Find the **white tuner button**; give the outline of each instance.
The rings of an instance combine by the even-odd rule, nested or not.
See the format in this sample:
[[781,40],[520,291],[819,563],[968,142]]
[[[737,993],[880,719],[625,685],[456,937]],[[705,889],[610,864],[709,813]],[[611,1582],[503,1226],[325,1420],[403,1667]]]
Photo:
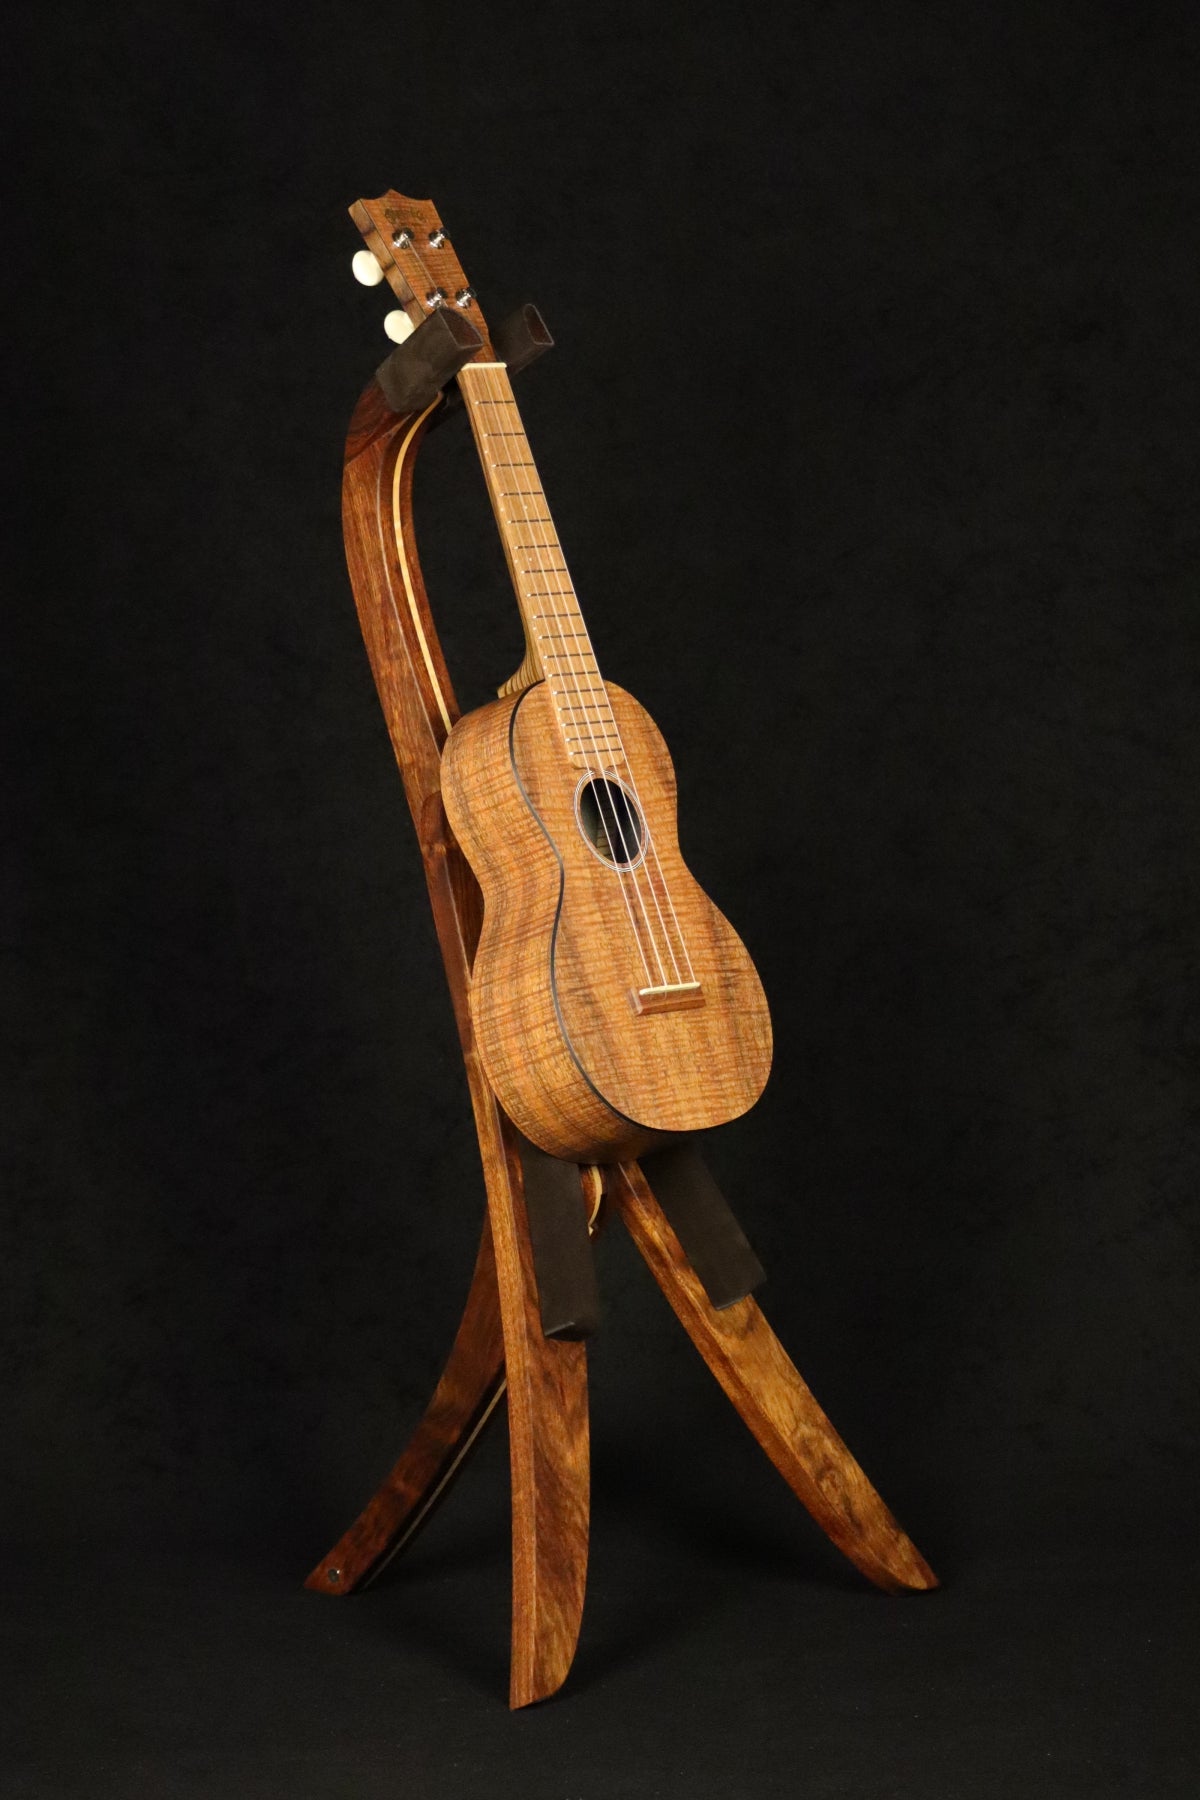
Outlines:
[[352,258],[352,271],[356,280],[363,285],[370,287],[378,285],[384,278],[384,271],[375,255],[367,248],[358,251]]
[[383,322],[383,328],[389,339],[398,344],[404,343],[416,328],[403,310],[397,309],[387,313]]

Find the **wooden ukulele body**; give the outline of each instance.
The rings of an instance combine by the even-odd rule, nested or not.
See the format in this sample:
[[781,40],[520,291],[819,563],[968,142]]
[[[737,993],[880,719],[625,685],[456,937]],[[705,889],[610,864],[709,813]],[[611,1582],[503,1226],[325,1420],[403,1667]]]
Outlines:
[[[675,774],[664,741],[644,709],[615,684],[604,683],[636,784],[638,805],[653,849],[655,875],[644,874],[639,889],[589,843],[579,816],[579,794],[588,774],[568,754],[545,682],[467,714],[454,726],[442,759],[442,791],[447,817],[484,893],[484,923],[471,978],[471,1021],[486,1076],[507,1113],[528,1138],[552,1154],[582,1162],[623,1161],[673,1137],[720,1125],[749,1110],[765,1086],[771,1059],[771,1026],[761,983],[743,943],[685,866],[677,842]],[[688,982],[644,964],[637,944],[646,914],[661,946],[660,916],[669,907],[670,931],[687,944]]]

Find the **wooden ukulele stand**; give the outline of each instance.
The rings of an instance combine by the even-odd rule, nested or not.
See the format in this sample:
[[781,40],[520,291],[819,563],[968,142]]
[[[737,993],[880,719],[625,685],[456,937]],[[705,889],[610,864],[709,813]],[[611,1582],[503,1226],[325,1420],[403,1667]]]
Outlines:
[[[408,1445],[364,1510],[307,1578],[308,1588],[339,1596],[363,1587],[407,1544],[449,1488],[507,1390],[512,1488],[513,1594],[510,1705],[516,1709],[549,1696],[563,1684],[574,1656],[584,1599],[589,1517],[589,1434],[584,1337],[595,1321],[595,1291],[587,1240],[610,1210],[618,1213],[695,1346],[770,1459],[827,1535],[871,1582],[891,1592],[934,1588],[938,1580],[845,1447],[749,1294],[763,1273],[694,1151],[646,1157],[658,1194],[636,1160],[603,1168],[560,1163],[524,1143],[488,1086],[473,1041],[467,991],[482,912],[478,886],[445,820],[438,779],[441,750],[459,712],[426,595],[414,539],[411,498],[414,464],[423,437],[456,403],[443,389],[480,342],[466,318],[446,308],[436,311],[385,363],[356,404],[345,447],[343,505],[346,553],[362,631],[417,833],[464,1058],[486,1184],[487,1214],[464,1314],[439,1383]],[[533,307],[525,307],[491,336],[513,374],[553,342]]]

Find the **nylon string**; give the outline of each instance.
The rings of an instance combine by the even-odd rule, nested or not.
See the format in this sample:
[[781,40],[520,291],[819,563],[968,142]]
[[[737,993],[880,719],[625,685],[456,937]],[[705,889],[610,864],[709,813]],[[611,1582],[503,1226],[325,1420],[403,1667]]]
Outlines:
[[[533,471],[534,490],[499,488],[500,499],[521,502],[521,519],[506,519],[506,523],[532,527],[537,543],[522,547],[535,552],[536,570],[521,569],[522,574],[536,573],[541,579],[542,592],[534,597],[542,604],[529,612],[536,625],[551,625],[550,631],[537,633],[539,641],[556,641],[562,648],[547,653],[566,668],[554,678],[565,686],[569,682],[577,704],[571,709],[582,715],[596,767],[592,770],[579,726],[570,726],[563,716],[553,684],[547,681],[565,738],[583,760],[586,777],[603,780],[610,774],[617,776],[617,785],[626,788],[634,801],[642,832],[636,860],[626,837],[622,809],[598,807],[613,870],[619,881],[630,925],[648,985],[655,986],[629,893],[630,882],[662,984],[671,986],[638,875],[644,867],[651,897],[676,985],[682,984],[682,971],[658,895],[659,884],[672,921],[689,982],[694,981],[694,973],[674,905],[615,714],[602,684],[596,701],[589,705],[576,663],[589,661],[598,677],[598,662],[557,534],[548,533],[549,514],[531,514],[527,502],[531,498],[546,502],[532,456],[526,465]],[[560,625],[551,624],[553,614],[543,603],[557,591],[546,588],[545,577],[551,573],[567,577],[561,596],[574,602],[575,610],[570,615],[582,629],[586,653],[567,650],[567,636]],[[488,385],[487,398],[496,406],[510,407],[514,413],[511,435],[529,447],[504,364],[468,364]],[[436,287],[413,238],[409,248],[431,289]],[[600,749],[593,712],[599,717],[608,744],[606,756]],[[544,552],[558,551],[561,567],[549,568],[544,561]],[[610,814],[620,840],[622,854],[619,859],[610,826]],[[622,763],[627,780],[619,780]],[[502,435],[485,433],[481,422],[480,436]]]
[[[579,655],[567,657],[568,642],[547,602],[555,596],[546,590],[548,574],[564,572],[548,568],[544,553],[552,547],[545,529],[545,515],[531,512],[528,500],[544,497],[531,491],[509,491],[498,482],[502,501],[519,503],[520,517],[505,522],[522,526],[522,538],[532,535],[536,542],[514,547],[529,555],[536,568],[527,571],[517,562],[519,575],[537,574],[542,592],[528,596],[533,603],[529,609],[537,640],[555,640],[561,648],[554,659],[561,665],[554,678],[573,694],[582,723],[572,727],[573,741],[584,762],[585,776],[604,778],[604,764],[579,670],[573,666]],[[648,985],[653,985],[653,978],[630,898],[630,883],[645,926],[645,935],[658,966],[661,981],[667,977],[635,868],[622,867],[633,862],[622,822],[614,808],[613,817],[622,849],[619,856],[606,810],[599,808],[613,872],[618,876],[626,909]],[[474,365],[486,384],[487,396],[494,406],[502,406],[516,412],[515,400],[504,393],[505,380],[501,381],[502,365]],[[527,443],[519,418],[509,420],[520,442]],[[574,597],[568,573],[566,587],[560,591],[563,599]],[[555,708],[566,737],[566,726],[555,697]],[[591,745],[590,756],[584,745],[583,732],[585,728]],[[552,697],[555,687],[547,681]],[[536,628],[549,625],[549,632]],[[527,578],[521,585],[529,587]]]
[[[520,501],[521,519],[510,521],[532,528],[537,568],[533,572],[543,578],[551,573],[566,574],[566,587],[559,590],[563,598],[574,601],[576,610],[569,615],[582,627],[586,653],[569,650],[560,625],[538,634],[541,638],[556,641],[562,648],[549,652],[563,666],[555,677],[569,691],[573,692],[590,738],[590,757],[578,728],[573,727],[575,747],[587,774],[605,779],[606,771],[616,775],[620,784],[628,787],[642,824],[641,844],[629,845],[620,809],[612,809],[612,820],[621,843],[623,867],[618,866],[609,820],[603,808],[599,811],[614,866],[613,871],[621,879],[628,909],[627,883],[631,883],[663,985],[671,985],[639,876],[644,868],[651,900],[676,986],[683,982],[683,972],[659,897],[660,886],[690,982],[695,979],[676,911],[624,745],[621,731],[603,687],[602,699],[591,703],[586,700],[581,670],[573,665],[590,661],[598,674],[592,642],[580,612],[573,582],[564,562],[561,571],[547,568],[545,554],[563,549],[546,529],[548,514],[529,512],[528,499],[535,499],[544,505],[544,493],[535,470],[533,490],[502,490],[503,498]],[[487,384],[488,397],[494,404],[512,408],[521,441],[528,446],[503,365],[474,365]],[[549,592],[538,595],[539,607],[530,609],[538,624],[551,624],[544,601],[553,596]],[[595,731],[597,714],[609,742],[606,752],[601,750]],[[632,922],[644,965],[647,963],[635,922]],[[626,782],[620,783],[620,764],[624,765]]]

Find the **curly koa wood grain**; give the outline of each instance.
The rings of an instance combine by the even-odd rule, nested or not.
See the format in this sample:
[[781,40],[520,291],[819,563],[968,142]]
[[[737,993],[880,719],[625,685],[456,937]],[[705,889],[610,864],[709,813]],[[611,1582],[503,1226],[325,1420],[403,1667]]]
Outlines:
[[[341,1595],[366,1585],[432,1514],[507,1391],[512,1489],[513,1601],[510,1703],[519,1707],[553,1694],[570,1669],[580,1626],[587,1564],[589,1490],[586,1361],[583,1343],[546,1339],[542,1330],[517,1134],[483,1068],[472,1018],[469,986],[483,918],[481,890],[446,819],[442,795],[442,749],[460,716],[417,560],[412,518],[412,470],[424,433],[444,403],[398,418],[374,381],[359,400],[347,438],[343,493],[346,554],[364,639],[417,834],[462,1049],[487,1191],[487,1220],[461,1325],[442,1376],[410,1443],[362,1513],[307,1579],[311,1589]],[[604,1176],[636,1244],[705,1360],[773,1462],[828,1535],[872,1582],[895,1591],[936,1586],[936,1579],[835,1433],[751,1299],[714,1311],[637,1164],[627,1161]],[[765,1072],[769,1024],[743,1032],[745,1068],[733,1062],[722,1079],[749,1089]],[[391,193],[362,206],[369,240],[387,256],[383,227],[414,203]],[[601,1175],[585,1168],[582,1178],[592,1224],[598,1220]],[[643,727],[628,698],[612,688],[609,701],[634,734]],[[573,1029],[588,1032],[587,998],[581,987]],[[618,1147],[601,1132],[591,1147],[612,1156]],[[673,807],[673,778],[663,753],[664,794]],[[388,278],[404,303],[404,284],[393,270]],[[542,702],[528,700],[527,723]]]
[[713,1308],[636,1162],[611,1170],[612,1198],[634,1241],[699,1352],[772,1462],[830,1539],[875,1584],[891,1592],[936,1588],[938,1579],[879,1496],[822,1411],[752,1297],[720,1310]]
[[[343,486],[343,518],[347,559],[363,636],[421,848],[432,910],[455,1012],[484,1169],[490,1226],[450,1363],[413,1441],[359,1520],[313,1572],[308,1585],[330,1594],[358,1586],[401,1544],[444,1492],[491,1412],[501,1378],[496,1363],[497,1318],[503,1340],[512,1472],[513,1606],[510,1702],[518,1707],[549,1695],[566,1679],[577,1641],[586,1577],[589,1495],[586,1359],[583,1344],[543,1338],[523,1198],[518,1140],[484,1076],[474,1042],[468,999],[469,974],[483,914],[478,886],[446,824],[440,796],[440,752],[459,711],[426,597],[412,529],[412,476],[416,453],[433,412],[397,419],[373,382],[361,398],[349,428]],[[330,1582],[328,1569],[343,1569],[343,1580]]]
[[654,854],[656,891],[687,951],[700,1005],[666,1010],[635,1005],[640,974],[632,922],[637,904],[611,866],[588,845],[576,819],[578,777],[558,729],[548,683],[479,708],[454,726],[443,756],[442,791],[451,825],[484,891],[484,928],[472,969],[471,1004],[475,1036],[490,1083],[525,1135],[552,1154],[581,1161],[612,1162],[738,1117],[758,1099],[771,1065],[771,1027],[761,983],[741,939],[687,870],[676,837],[674,771],[663,740],[645,710],[615,683],[602,684],[630,766],[638,770],[639,807]]

